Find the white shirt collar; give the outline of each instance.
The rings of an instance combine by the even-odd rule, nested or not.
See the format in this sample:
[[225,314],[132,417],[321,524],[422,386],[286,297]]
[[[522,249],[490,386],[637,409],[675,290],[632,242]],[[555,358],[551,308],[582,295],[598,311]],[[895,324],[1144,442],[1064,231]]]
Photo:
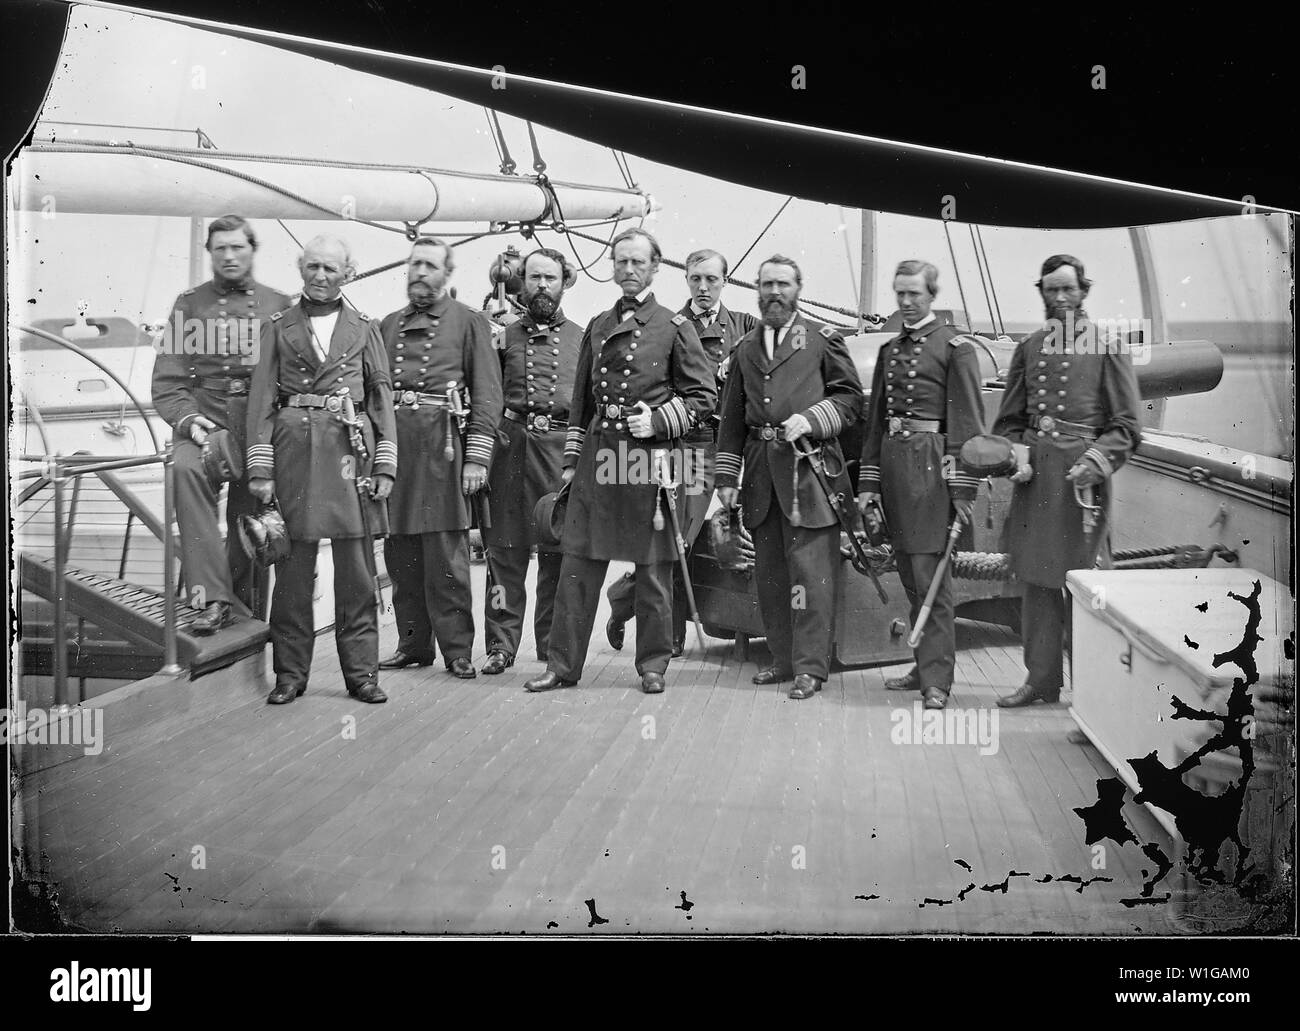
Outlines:
[[700,308],[693,298],[690,302],[690,307],[692,312],[697,318],[703,315],[706,310],[712,312],[716,317],[721,307],[720,302],[712,308],[706,309]]
[[909,326],[904,322],[904,330],[914,330],[922,328],[926,326],[932,322],[936,321],[936,317],[933,312],[932,312],[923,319],[914,325]]

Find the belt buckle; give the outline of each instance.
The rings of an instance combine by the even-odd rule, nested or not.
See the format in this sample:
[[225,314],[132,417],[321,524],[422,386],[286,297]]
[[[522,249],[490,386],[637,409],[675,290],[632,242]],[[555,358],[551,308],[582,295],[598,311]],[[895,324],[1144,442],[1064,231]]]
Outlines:
[[770,441],[776,439],[776,429],[771,426],[763,426],[760,431],[760,435],[763,440]]
[[621,416],[621,409],[619,405],[611,404],[605,405],[605,414],[607,419],[619,419]]
[[234,379],[229,382],[229,393],[234,394],[240,394],[244,393],[246,386],[244,380],[240,379]]
[[341,399],[336,395],[331,395],[326,400],[325,406],[328,411],[336,413],[341,410]]
[[1055,418],[1050,416],[1042,416],[1039,420],[1039,428],[1046,432],[1052,432],[1055,428],[1057,424]]
[[891,416],[888,421],[888,431],[891,436],[902,431],[904,421],[902,417]]
[[539,415],[534,418],[533,423],[536,430],[544,432],[549,431],[550,427],[550,418],[544,415]]
[[400,403],[413,406],[417,406],[417,393],[413,390],[404,390],[400,396]]

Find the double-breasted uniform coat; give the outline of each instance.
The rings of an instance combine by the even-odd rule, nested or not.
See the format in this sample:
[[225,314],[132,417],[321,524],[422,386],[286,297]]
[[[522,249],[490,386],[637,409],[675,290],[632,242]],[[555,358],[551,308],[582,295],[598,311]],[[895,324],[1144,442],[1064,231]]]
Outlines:
[[[739,487],[743,523],[753,532],[760,611],[773,661],[782,672],[828,678],[836,586],[840,563],[840,526],[807,461],[798,459],[792,445],[785,441],[781,426],[790,416],[801,413],[811,426],[810,442],[821,447],[829,475],[845,468],[837,436],[859,417],[862,390],[855,366],[840,333],[796,311],[792,321],[780,330],[770,360],[765,346],[766,327],[760,324],[743,338],[735,350],[723,395],[716,461],[716,486]],[[847,477],[841,474],[833,484],[848,493]]]
[[[574,470],[562,540],[564,553],[549,650],[549,669],[568,682],[580,679],[605,573],[610,560],[630,561],[636,565],[637,672],[665,672],[671,652],[671,564],[677,560],[670,519],[654,474],[657,452],[671,453],[693,427],[713,413],[717,396],[714,373],[689,319],[656,302],[651,292],[632,311],[623,312],[623,301],[591,320],[581,343],[563,463]],[[652,413],[653,436],[641,439],[631,436],[626,415],[643,401]],[[684,488],[679,484],[673,493],[680,519],[683,513]],[[657,509],[664,528],[653,528]]]
[[[685,542],[692,551],[705,522],[714,491],[714,468],[719,417],[716,411],[686,434],[682,442],[683,449],[692,452],[690,470],[692,481],[685,498],[683,529]],[[714,372],[718,395],[720,400],[735,347],[747,333],[760,323],[753,314],[733,312],[720,303],[710,319],[703,320],[689,300],[678,312],[692,322]],[[634,617],[635,575],[628,572],[607,590],[612,618],[625,623]],[[673,633],[675,643],[684,641],[689,607],[680,566],[674,566],[673,583]]]
[[[397,476],[397,455],[388,364],[376,322],[344,304],[339,309],[324,361],[316,354],[308,312],[324,314],[334,306],[318,306],[304,298],[263,325],[260,357],[251,383],[247,426],[249,479],[274,479],[276,498],[291,540],[291,556],[277,565],[270,623],[277,686],[306,684],[315,639],[312,600],[315,564],[320,539],[330,538],[334,575],[336,643],[345,683],[351,693],[377,681],[378,613],[364,549],[373,549],[373,537],[387,533],[386,504],[358,494],[356,477]],[[344,390],[352,400],[361,426],[367,458],[357,463],[339,399]]]
[[[1049,695],[1059,692],[1062,682],[1063,630],[1068,609],[1063,591],[1067,570],[1093,568],[1107,532],[1111,475],[1127,461],[1140,442],[1139,392],[1130,354],[1117,344],[1100,338],[1085,312],[1078,312],[1074,324],[1074,340],[1067,346],[1061,326],[1039,329],[1020,342],[1013,357],[994,432],[1029,447],[1033,479],[1015,487],[1005,527],[1014,574],[1026,587],[1022,603],[1022,633],[1029,684]],[[1095,489],[1100,512],[1095,526],[1085,533],[1081,509],[1066,473],[1081,460],[1093,465],[1105,478]]]
[[235,454],[244,454],[248,391],[260,344],[261,325],[290,304],[290,297],[249,278],[236,285],[215,279],[183,292],[176,300],[154,363],[151,394],[156,411],[172,427],[177,521],[180,534],[182,571],[191,603],[200,609],[214,602],[232,603],[237,609],[263,619],[268,574],[255,566],[240,547],[236,530],[240,516],[255,511],[256,501],[247,491],[247,477],[229,485],[226,502],[227,531],[224,550],[218,528],[219,488],[214,489],[203,470],[201,449],[190,437],[193,419],[200,414],[231,434]]
[[[975,500],[979,480],[961,471],[960,448],[971,437],[984,432],[979,364],[973,343],[952,325],[940,324],[933,315],[922,324],[905,330],[881,347],[875,364],[859,478],[859,490],[879,493],[892,536],[899,575],[909,599],[913,625],[937,571],[955,512],[951,500]],[[919,688],[950,692],[955,662],[955,619],[949,566],[937,591],[929,621],[915,652]]]
[[[381,332],[392,375],[399,452],[404,456],[402,472],[389,500],[391,534],[385,544],[385,561],[392,580],[399,652],[432,661],[435,637],[446,664],[471,655],[474,639],[468,534],[472,500],[461,492],[463,464],[470,461],[490,469],[501,406],[500,366],[486,317],[444,293],[426,309],[409,304],[382,319]],[[468,392],[469,412],[463,436],[446,400],[450,391]],[[445,455],[448,442],[453,450],[450,462]]]
[[540,325],[527,314],[504,329],[499,353],[505,406],[497,431],[497,446],[489,481],[491,526],[482,531],[487,552],[488,574],[485,608],[487,651],[499,650],[512,657],[518,652],[527,600],[525,582],[531,546],[537,546],[537,592],[534,604],[534,633],[539,658],[545,662],[562,557],[560,547],[538,544],[532,513],[540,497],[561,488],[562,462],[582,330],[558,309],[548,325]]

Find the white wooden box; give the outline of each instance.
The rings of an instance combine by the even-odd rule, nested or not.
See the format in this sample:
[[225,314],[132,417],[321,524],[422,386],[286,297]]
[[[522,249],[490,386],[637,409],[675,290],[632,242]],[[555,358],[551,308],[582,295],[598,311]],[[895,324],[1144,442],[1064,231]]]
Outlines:
[[[1244,635],[1250,610],[1228,594],[1249,597],[1257,580],[1261,583],[1259,642],[1254,654],[1260,680],[1251,687],[1257,718],[1260,712],[1259,692],[1292,677],[1282,643],[1293,630],[1293,602],[1285,586],[1251,569],[1216,568],[1169,570],[1081,570],[1068,573],[1067,583],[1073,599],[1072,678],[1072,718],[1132,791],[1141,789],[1129,761],[1156,751],[1163,765],[1173,767],[1201,746],[1222,727],[1219,722],[1173,718],[1172,697],[1193,708],[1224,713],[1234,679],[1246,675],[1232,660],[1215,667],[1215,656],[1236,649]],[[1153,805],[1148,808],[1173,837],[1179,838],[1171,813]],[[1240,768],[1235,747],[1218,754]]]

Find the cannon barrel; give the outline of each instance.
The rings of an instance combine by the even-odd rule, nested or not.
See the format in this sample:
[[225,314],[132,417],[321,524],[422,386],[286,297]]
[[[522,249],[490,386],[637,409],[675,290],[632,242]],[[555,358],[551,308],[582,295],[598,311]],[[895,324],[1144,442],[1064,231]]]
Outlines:
[[1208,392],[1217,387],[1223,375],[1224,365],[1222,353],[1214,343],[1204,340],[1186,340],[1154,344],[1148,349],[1134,350],[1134,366],[1141,399],[1150,399]]

